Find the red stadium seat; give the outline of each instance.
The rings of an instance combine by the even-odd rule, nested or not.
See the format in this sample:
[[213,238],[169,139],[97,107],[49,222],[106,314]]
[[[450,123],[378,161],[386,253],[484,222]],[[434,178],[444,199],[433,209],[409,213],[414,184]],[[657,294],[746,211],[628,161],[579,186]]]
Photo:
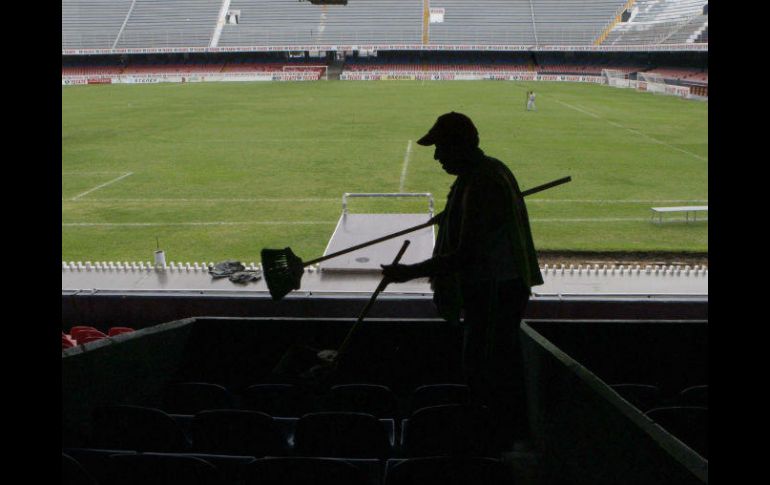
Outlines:
[[105,335],[87,334],[86,334],[76,340],[78,344],[83,344],[107,338]]
[[74,339],[79,341],[83,338],[87,336],[95,336],[106,337],[107,335],[100,331],[94,328],[89,328],[91,329],[71,330],[71,335]]
[[135,329],[128,327],[111,327],[108,332],[108,336],[112,337],[113,336],[125,333],[135,332]]

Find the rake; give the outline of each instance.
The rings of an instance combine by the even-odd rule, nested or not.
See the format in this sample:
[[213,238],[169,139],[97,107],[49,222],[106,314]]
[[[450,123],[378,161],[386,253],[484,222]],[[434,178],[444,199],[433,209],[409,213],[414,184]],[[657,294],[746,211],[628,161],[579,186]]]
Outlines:
[[[341,344],[337,350],[326,349],[319,350],[303,345],[296,345],[290,348],[273,370],[274,375],[285,377],[298,377],[302,379],[308,379],[323,380],[329,377],[336,369],[340,358],[350,344],[352,336],[368,314],[378,296],[392,280],[384,276],[374,291],[367,303],[361,311],[356,321],[349,330]],[[405,240],[392,263],[397,264],[410,244],[410,240]]]
[[[433,225],[439,222],[444,212],[436,215],[424,223],[387,235],[305,262],[293,253],[290,247],[282,249],[261,249],[261,257],[264,277],[273,300],[279,300],[292,291],[300,288],[305,267],[325,261],[344,254],[413,232]],[[522,192],[522,196],[527,196],[571,181],[571,175],[535,187]]]

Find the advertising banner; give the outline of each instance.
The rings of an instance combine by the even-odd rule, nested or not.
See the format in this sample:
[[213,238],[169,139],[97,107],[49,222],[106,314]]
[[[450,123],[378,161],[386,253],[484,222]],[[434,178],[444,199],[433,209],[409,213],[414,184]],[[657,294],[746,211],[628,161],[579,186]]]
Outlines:
[[443,23],[444,19],[445,9],[443,8],[430,8],[430,23]]
[[698,43],[643,45],[598,45],[530,45],[491,44],[377,44],[370,44],[333,45],[325,44],[303,44],[260,46],[198,47],[174,47],[103,49],[62,49],[62,55],[142,54],[163,53],[207,53],[230,52],[278,52],[301,51],[355,51],[364,50],[368,51],[391,50],[438,51],[516,51],[529,52],[548,51],[571,52],[647,52],[708,51],[708,44]]

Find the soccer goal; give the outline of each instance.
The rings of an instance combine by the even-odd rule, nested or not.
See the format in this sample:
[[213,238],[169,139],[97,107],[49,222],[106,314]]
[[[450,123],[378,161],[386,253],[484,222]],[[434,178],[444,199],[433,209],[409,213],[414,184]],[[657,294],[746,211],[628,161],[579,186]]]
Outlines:
[[686,98],[690,96],[690,88],[686,86],[679,86],[665,83],[665,76],[658,73],[653,73],[637,72],[637,84],[636,89],[639,91],[645,91],[657,94],[680,96]]
[[605,80],[605,84],[613,87],[626,88],[630,88],[630,82],[626,73],[622,71],[618,70],[606,69],[602,69],[602,76]]

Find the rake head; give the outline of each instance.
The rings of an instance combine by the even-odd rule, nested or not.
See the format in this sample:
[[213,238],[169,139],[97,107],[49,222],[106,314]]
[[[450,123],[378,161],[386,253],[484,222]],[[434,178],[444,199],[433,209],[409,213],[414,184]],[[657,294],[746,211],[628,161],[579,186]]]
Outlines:
[[280,300],[287,294],[293,290],[299,289],[301,284],[301,279],[304,272],[304,266],[302,260],[294,254],[290,248],[287,247],[281,250],[275,249],[262,249],[261,256],[264,277],[273,300]]

